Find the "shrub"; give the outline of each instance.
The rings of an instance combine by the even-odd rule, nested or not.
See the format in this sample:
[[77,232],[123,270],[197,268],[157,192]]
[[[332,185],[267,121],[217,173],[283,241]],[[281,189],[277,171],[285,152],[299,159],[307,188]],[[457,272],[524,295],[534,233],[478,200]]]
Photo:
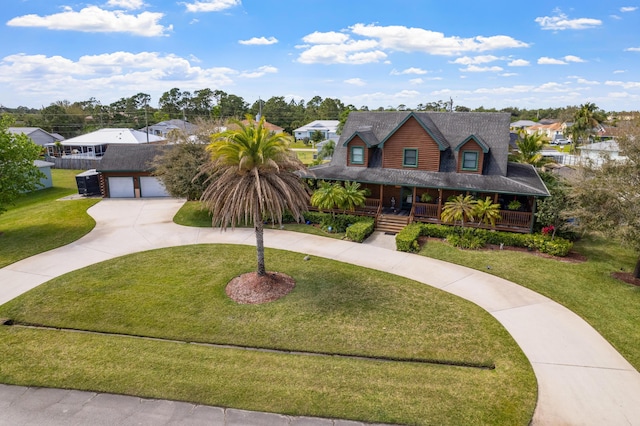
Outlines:
[[361,242],[374,232],[374,223],[373,219],[365,219],[367,220],[362,220],[351,225],[346,229],[346,237],[355,242]]
[[555,256],[563,257],[567,255],[573,246],[572,242],[559,237],[551,239],[550,237],[541,234],[533,235],[529,248],[539,250],[537,251]]
[[419,250],[418,238],[422,235],[422,224],[418,223],[413,223],[404,227],[396,236],[396,247],[398,251],[409,252],[415,252]]
[[446,238],[451,232],[452,228],[448,226],[439,225],[435,224],[422,224],[421,233],[422,236],[426,236],[436,238]]
[[455,247],[466,249],[478,249],[484,247],[486,242],[486,238],[484,230],[468,228],[456,228],[450,232],[446,239],[449,243]]

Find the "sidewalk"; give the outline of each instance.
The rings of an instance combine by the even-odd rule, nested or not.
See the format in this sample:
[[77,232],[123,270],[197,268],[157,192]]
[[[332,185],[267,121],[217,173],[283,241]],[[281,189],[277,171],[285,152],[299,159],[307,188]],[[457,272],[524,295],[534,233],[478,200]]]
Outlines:
[[[440,261],[393,250],[392,236],[377,234],[366,243],[359,244],[293,232],[265,229],[265,246],[337,260],[388,272],[431,285],[474,302],[492,314],[516,340],[532,364],[539,385],[539,398],[533,420],[533,425],[640,425],[640,375],[613,347],[582,319],[557,303],[532,291],[492,275]],[[180,200],[114,200],[105,199],[88,210],[97,221],[96,228],[83,238],[67,246],[23,260],[0,270],[0,304],[58,275],[101,261],[143,250],[189,244],[210,243],[255,244],[253,230],[245,229],[223,232],[207,228],[189,228],[173,224],[172,217],[182,204]]]

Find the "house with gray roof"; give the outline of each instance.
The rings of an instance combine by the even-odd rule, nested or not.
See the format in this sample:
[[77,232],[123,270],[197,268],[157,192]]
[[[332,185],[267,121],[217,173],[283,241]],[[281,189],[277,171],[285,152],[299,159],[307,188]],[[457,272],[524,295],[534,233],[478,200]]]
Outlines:
[[14,134],[24,134],[32,140],[36,144],[40,146],[44,146],[49,143],[53,143],[64,140],[64,137],[56,133],[50,133],[40,128],[32,127],[9,127],[7,132]]
[[[501,218],[496,225],[496,229],[524,232],[532,232],[537,197],[549,197],[549,192],[533,166],[508,162],[508,155],[510,136],[510,115],[506,113],[420,112],[400,112],[352,112],[349,116],[330,162],[307,169],[302,176],[327,181],[357,181],[371,193],[362,210],[375,216],[379,222],[390,218],[384,216],[401,216],[392,220],[403,226],[412,221],[439,223],[444,204],[451,196],[471,194],[478,199],[490,198],[501,206]],[[515,200],[522,206],[517,210],[509,210],[508,205]]]
[[328,140],[333,140],[337,142],[339,138],[337,131],[339,124],[339,120],[316,120],[294,130],[294,135],[296,139],[303,139],[307,138],[312,139],[314,132],[320,132],[323,136],[323,141]]
[[197,125],[188,122],[184,120],[176,119],[172,119],[164,121],[139,129],[140,131],[146,133],[166,139],[171,131],[175,131],[183,133],[189,136],[195,135],[198,129]]

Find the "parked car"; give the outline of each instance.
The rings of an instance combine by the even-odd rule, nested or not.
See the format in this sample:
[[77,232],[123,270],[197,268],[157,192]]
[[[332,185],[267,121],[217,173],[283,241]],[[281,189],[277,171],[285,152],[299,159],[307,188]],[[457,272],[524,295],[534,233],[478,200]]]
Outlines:
[[550,145],[563,145],[570,144],[571,142],[570,140],[566,139],[556,139],[552,141],[551,140]]

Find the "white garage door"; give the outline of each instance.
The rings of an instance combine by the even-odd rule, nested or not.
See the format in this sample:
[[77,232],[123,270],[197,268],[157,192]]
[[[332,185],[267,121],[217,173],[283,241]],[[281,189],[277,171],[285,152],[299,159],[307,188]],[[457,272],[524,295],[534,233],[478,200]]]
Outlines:
[[151,176],[144,176],[140,177],[141,197],[169,197],[170,195],[167,191],[164,185],[158,178]]
[[108,177],[109,193],[111,198],[135,198],[134,188],[133,177]]

